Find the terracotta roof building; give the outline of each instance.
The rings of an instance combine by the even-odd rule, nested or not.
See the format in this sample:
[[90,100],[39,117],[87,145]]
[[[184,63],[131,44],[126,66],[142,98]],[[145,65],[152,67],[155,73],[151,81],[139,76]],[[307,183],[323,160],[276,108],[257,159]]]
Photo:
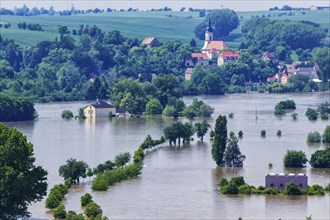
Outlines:
[[224,63],[233,62],[237,62],[239,57],[239,54],[237,52],[233,51],[225,51],[221,53],[218,58],[218,65],[220,66],[226,64]]
[[155,47],[159,47],[160,45],[160,43],[156,37],[147,37],[140,43],[144,45],[145,45],[149,48]]
[[208,58],[207,54],[203,53],[191,53],[191,58],[186,59],[185,63],[187,67],[192,67],[196,65],[206,66],[209,65],[209,56]]

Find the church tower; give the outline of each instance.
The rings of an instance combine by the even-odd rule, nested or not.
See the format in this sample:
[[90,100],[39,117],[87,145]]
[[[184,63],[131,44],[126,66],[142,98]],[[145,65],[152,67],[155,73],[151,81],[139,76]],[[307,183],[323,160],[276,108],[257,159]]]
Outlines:
[[205,35],[205,40],[204,45],[202,49],[205,49],[209,43],[213,40],[213,30],[211,26],[210,19],[208,21],[208,27],[206,28]]

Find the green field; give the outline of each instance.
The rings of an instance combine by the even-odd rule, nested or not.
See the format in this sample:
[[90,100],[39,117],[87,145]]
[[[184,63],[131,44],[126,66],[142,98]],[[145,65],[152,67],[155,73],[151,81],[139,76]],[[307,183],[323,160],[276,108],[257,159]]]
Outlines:
[[[33,17],[5,16],[1,16],[1,23],[11,23],[11,29],[0,28],[2,38],[3,37],[14,39],[17,43],[28,46],[35,45],[39,42],[45,40],[53,40],[59,36],[58,31],[58,25],[67,25],[70,30],[75,27],[77,30],[80,24],[89,25],[96,25],[104,31],[119,30],[126,36],[132,38],[137,38],[142,39],[147,36],[157,36],[161,41],[178,40],[188,43],[194,36],[193,31],[196,25],[202,21],[197,12],[111,12],[113,13],[92,14],[68,16],[37,16]],[[321,24],[322,28],[329,28],[329,11],[318,11],[308,12],[304,15],[300,12],[294,12],[294,16],[285,15],[280,17],[275,15],[282,12],[259,11],[257,12],[237,12],[240,19],[240,25],[237,29],[233,31],[229,37],[222,39],[227,42],[230,47],[236,48],[243,39],[240,29],[242,25],[247,20],[253,16],[271,15],[270,19],[281,19],[306,20]],[[38,23],[43,27],[44,32],[17,29],[17,22]],[[202,41],[198,41],[198,45],[202,46]]]

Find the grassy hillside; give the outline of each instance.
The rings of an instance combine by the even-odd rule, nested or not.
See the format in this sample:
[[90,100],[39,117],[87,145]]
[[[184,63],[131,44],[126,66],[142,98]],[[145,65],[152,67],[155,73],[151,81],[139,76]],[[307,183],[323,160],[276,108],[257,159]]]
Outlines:
[[[34,45],[43,40],[53,40],[59,36],[58,31],[58,25],[67,25],[69,29],[78,28],[80,24],[96,25],[104,31],[119,30],[126,36],[132,38],[137,38],[142,39],[147,36],[157,36],[161,41],[176,40],[180,40],[184,42],[189,42],[194,36],[193,31],[196,25],[200,23],[202,19],[198,17],[198,13],[186,12],[112,12],[114,13],[93,14],[69,16],[45,16],[29,17],[7,16],[1,16],[1,23],[11,23],[11,29],[0,28],[1,36],[13,39],[20,44],[28,46]],[[227,42],[230,47],[236,48],[243,39],[240,29],[247,19],[251,18],[251,16],[266,16],[270,15],[272,19],[281,19],[306,20],[318,23],[324,28],[329,28],[329,11],[322,11],[306,12],[306,15],[299,12],[294,12],[294,16],[284,15],[278,18],[277,14],[282,12],[257,11],[259,12],[238,12],[241,21],[239,27],[231,33],[229,37],[223,39]],[[43,26],[44,32],[17,29],[17,22],[38,23]],[[198,45],[202,45],[202,41],[198,41]]]

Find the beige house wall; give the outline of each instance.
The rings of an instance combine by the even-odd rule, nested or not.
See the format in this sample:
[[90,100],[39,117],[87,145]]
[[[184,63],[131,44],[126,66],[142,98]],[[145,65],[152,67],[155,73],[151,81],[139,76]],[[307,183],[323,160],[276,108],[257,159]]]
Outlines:
[[86,118],[101,118],[108,117],[109,113],[112,112],[112,114],[116,114],[116,109],[114,108],[96,108],[90,105],[85,108],[84,109],[84,114]]

